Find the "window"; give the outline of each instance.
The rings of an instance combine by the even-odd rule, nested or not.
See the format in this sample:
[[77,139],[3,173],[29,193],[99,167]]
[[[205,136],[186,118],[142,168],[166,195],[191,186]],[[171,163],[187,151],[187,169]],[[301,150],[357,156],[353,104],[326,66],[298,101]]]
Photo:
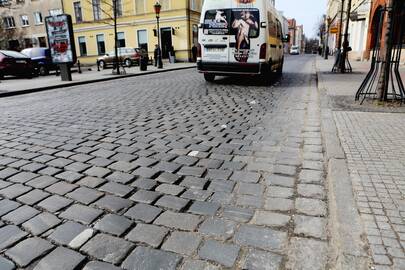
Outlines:
[[53,9],[49,10],[49,15],[52,16],[56,16],[62,14],[62,10],[60,9]]
[[43,19],[42,14],[41,12],[34,12],[34,16],[35,24],[38,25],[43,23]]
[[33,43],[31,38],[24,38],[24,47],[27,48],[31,48],[33,47]]
[[147,30],[138,30],[137,33],[138,42],[138,46],[139,48],[143,48],[147,50],[148,48],[148,47]]
[[85,37],[81,36],[83,37],[78,37],[79,44],[80,54],[82,56],[86,56],[87,54],[87,50]]
[[100,0],[92,0],[93,12],[94,21],[95,20],[100,20],[101,18],[101,5]]
[[190,0],[190,9],[193,10],[198,10],[197,4],[197,0]]
[[5,17],[3,20],[4,24],[7,29],[10,28],[14,28],[15,26],[15,22],[14,17]]
[[117,12],[117,15],[118,17],[123,16],[123,11],[122,0],[115,0]]
[[74,11],[76,20],[76,22],[82,22],[83,20],[82,16],[82,12],[81,3],[79,2],[75,2],[73,3],[74,7]]
[[96,35],[96,36],[98,52],[99,55],[104,55],[106,51],[105,48],[105,43],[104,36],[103,34],[100,34]]
[[39,46],[42,47],[47,47],[47,45],[46,38],[44,37],[38,37]]
[[145,0],[136,0],[135,2],[136,14],[144,14],[146,12],[145,9]]
[[169,10],[170,8],[170,0],[161,0],[160,3],[162,7],[160,8],[163,10]]
[[22,26],[29,26],[29,22],[28,15],[21,15],[21,22]]
[[119,48],[124,47],[126,46],[125,37],[125,36],[124,32],[118,32],[117,34],[118,46]]

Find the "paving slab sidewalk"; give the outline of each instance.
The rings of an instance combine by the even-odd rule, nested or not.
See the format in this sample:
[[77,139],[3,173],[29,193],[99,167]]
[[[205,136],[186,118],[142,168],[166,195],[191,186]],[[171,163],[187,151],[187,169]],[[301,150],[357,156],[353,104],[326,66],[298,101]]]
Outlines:
[[148,71],[140,71],[139,66],[134,66],[129,68],[125,68],[126,74],[120,75],[116,75],[112,74],[112,69],[108,69],[97,71],[97,67],[82,67],[82,73],[73,72],[72,76],[73,81],[61,81],[60,76],[50,75],[42,77],[38,77],[31,79],[8,77],[0,81],[0,97],[10,96],[29,93],[66,87],[84,84],[120,79],[129,77],[153,74],[184,69],[192,68],[196,67],[195,63],[176,63],[174,64],[166,64],[163,69],[158,69],[153,66],[148,66]]
[[[323,121],[328,127],[325,137],[336,135],[336,140],[331,139],[326,148],[327,152],[332,150],[334,154],[327,153],[330,162],[335,162],[341,172],[334,178],[329,178],[333,199],[336,203],[336,215],[330,215],[337,217],[337,230],[342,236],[343,245],[348,242],[343,238],[343,233],[360,237],[360,241],[354,240],[351,246],[343,247],[343,252],[352,251],[355,256],[347,258],[362,259],[364,264],[369,264],[368,269],[385,270],[394,270],[405,269],[405,121],[404,108],[374,107],[368,106],[366,112],[360,104],[354,104],[354,96],[369,67],[369,62],[353,62],[354,74],[331,74],[332,60],[324,60],[318,57],[317,62],[319,89],[323,97],[322,107]],[[341,98],[354,106],[337,105],[331,101]],[[365,250],[367,254],[356,254],[361,249]],[[346,198],[345,203],[340,205],[342,198]],[[343,207],[347,210],[345,214],[341,214]],[[329,167],[330,176],[334,174]]]

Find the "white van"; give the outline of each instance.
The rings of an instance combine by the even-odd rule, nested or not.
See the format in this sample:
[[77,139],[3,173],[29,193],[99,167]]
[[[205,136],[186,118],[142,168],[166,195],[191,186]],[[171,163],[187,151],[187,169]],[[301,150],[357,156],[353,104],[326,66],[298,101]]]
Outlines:
[[202,11],[199,27],[199,38],[197,64],[199,72],[204,74],[206,81],[214,81],[216,75],[263,75],[263,77],[269,77],[272,72],[282,73],[284,60],[283,41],[287,41],[284,38],[280,21],[280,15],[271,4],[269,0],[205,0]]

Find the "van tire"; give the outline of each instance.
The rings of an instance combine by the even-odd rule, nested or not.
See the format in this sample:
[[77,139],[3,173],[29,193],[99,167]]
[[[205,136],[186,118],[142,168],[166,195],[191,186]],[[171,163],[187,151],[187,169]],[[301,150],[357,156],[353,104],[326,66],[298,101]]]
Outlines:
[[48,75],[49,74],[49,70],[44,66],[42,64],[39,68],[38,73],[39,71],[39,75],[44,76]]
[[281,62],[281,63],[278,68],[277,67],[276,74],[279,76],[281,76],[283,72],[284,58]]
[[216,75],[207,73],[205,74],[204,75],[204,79],[208,82],[214,82],[215,78],[215,76]]
[[124,61],[124,65],[127,67],[131,67],[132,65],[133,64],[131,59],[125,59]]

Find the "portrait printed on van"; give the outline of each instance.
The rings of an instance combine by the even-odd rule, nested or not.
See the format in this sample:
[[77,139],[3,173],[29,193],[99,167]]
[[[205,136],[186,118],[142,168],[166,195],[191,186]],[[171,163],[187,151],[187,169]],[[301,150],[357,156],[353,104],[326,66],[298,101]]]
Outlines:
[[256,30],[257,31],[259,27],[258,18],[258,12],[247,9],[243,9],[239,10],[233,10],[233,16],[232,29],[235,34],[235,39],[236,41],[234,57],[239,62],[247,62],[248,58],[251,53],[251,45],[250,38],[252,35],[251,33]]

